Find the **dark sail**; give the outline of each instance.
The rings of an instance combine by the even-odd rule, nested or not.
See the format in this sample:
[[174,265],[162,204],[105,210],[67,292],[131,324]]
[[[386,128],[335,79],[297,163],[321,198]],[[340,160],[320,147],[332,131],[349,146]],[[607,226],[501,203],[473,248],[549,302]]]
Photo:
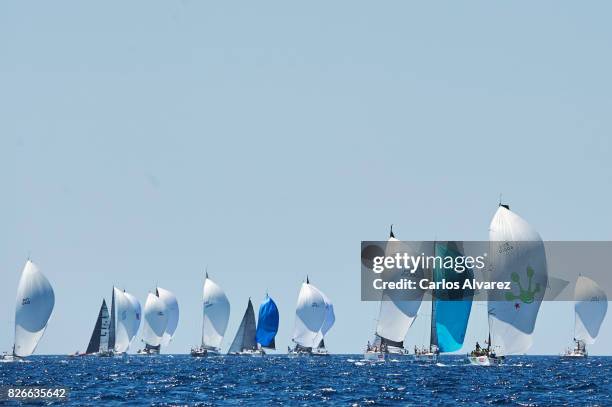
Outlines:
[[247,307],[239,328],[237,333],[229,349],[229,353],[236,353],[245,350],[252,350],[257,348],[256,337],[256,327],[254,310],[250,298]]
[[396,342],[383,337],[377,335],[377,339],[378,337],[380,341],[380,345],[385,345],[394,347],[403,348],[403,341]]
[[324,339],[320,339],[322,340],[319,343],[318,348],[321,349],[325,348],[325,346]]
[[115,324],[116,326],[115,319],[115,291],[113,286],[110,315],[109,334],[108,349],[113,350],[114,350],[115,344]]
[[86,353],[89,354],[99,352],[100,348],[101,340],[108,334],[107,329],[105,322],[108,318],[108,312],[105,300],[103,300],[96,322],[94,329],[87,348]]

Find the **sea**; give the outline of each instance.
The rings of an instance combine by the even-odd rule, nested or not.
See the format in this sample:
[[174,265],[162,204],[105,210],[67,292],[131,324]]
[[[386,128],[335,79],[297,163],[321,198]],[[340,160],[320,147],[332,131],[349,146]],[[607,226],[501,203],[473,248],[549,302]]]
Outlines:
[[129,356],[111,358],[90,357],[34,356],[24,362],[0,363],[0,387],[4,390],[17,386],[34,386],[40,388],[64,388],[68,391],[63,399],[14,400],[0,399],[0,405],[21,405],[25,403],[36,405],[90,406],[178,406],[182,405],[205,406],[263,406],[272,405],[303,406],[424,406],[428,405],[451,406],[493,405],[498,406],[612,406],[612,357],[591,357],[581,360],[571,360],[550,356],[509,356],[505,365],[497,367],[470,366],[464,356],[442,355],[437,363],[415,362],[410,356],[392,357],[383,363],[363,361],[361,355],[337,355],[325,357],[306,357],[290,358],[285,355],[269,355],[264,357],[234,356],[194,358],[187,355]]

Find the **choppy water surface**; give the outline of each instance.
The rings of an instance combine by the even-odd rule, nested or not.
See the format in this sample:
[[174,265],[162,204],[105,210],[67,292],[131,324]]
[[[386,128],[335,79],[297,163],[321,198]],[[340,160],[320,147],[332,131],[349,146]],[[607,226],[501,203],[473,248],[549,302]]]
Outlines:
[[349,355],[313,358],[289,358],[285,356],[193,358],[189,356],[133,356],[118,358],[36,356],[23,363],[0,363],[0,385],[41,386],[65,386],[71,389],[70,398],[61,405],[317,405],[476,405],[602,405],[612,405],[612,357],[590,357],[585,360],[563,360],[557,357],[511,357],[503,367],[478,367],[467,365],[464,356],[444,356],[438,364],[418,364],[408,357],[395,359],[382,363],[363,362],[360,356]]

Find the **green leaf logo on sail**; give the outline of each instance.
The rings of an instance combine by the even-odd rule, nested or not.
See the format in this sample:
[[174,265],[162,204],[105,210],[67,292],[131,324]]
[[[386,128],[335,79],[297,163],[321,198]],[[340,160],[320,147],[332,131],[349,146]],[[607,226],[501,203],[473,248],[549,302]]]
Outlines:
[[533,302],[535,298],[536,293],[540,292],[540,284],[538,283],[536,284],[535,289],[532,289],[532,283],[533,277],[535,273],[533,269],[529,265],[526,270],[526,274],[528,279],[528,288],[524,289],[521,283],[519,274],[514,271],[511,275],[511,280],[515,283],[517,283],[520,292],[518,295],[511,293],[505,293],[506,300],[511,301],[517,299],[524,303],[529,304]]

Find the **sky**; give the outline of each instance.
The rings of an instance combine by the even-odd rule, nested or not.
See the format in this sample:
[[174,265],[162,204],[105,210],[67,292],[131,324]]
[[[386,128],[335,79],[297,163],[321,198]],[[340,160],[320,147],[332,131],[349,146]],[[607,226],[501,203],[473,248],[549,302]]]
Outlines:
[[[223,349],[228,349],[250,297],[257,306],[267,291],[278,304],[281,316],[276,345],[283,351],[291,340],[298,289],[306,276],[334,302],[337,321],[325,340],[332,353],[360,353],[372,337],[379,304],[360,301],[360,241],[386,239],[391,222],[398,238],[408,240],[485,240],[500,195],[547,240],[612,240],[611,191],[612,31],[609,2],[580,3],[565,1],[519,2],[408,2],[322,1],[205,2],[183,1],[83,2],[1,2],[0,7],[0,265],[0,350],[12,349],[15,297],[19,275],[29,255],[55,288],[56,306],[37,353],[59,354],[85,350],[103,297],[109,299],[113,284],[134,294],[143,302],[156,284],[177,294],[181,315],[175,339],[163,352],[185,353],[200,341],[202,285],[206,266],[212,279],[224,288],[231,302],[231,316]],[[555,355],[571,344],[574,320],[572,303],[543,304],[530,353]],[[463,353],[487,335],[485,305],[474,305]],[[612,320],[608,314],[597,343],[589,347],[590,354],[612,354]],[[426,342],[427,317],[417,321],[406,339],[408,347]]]

